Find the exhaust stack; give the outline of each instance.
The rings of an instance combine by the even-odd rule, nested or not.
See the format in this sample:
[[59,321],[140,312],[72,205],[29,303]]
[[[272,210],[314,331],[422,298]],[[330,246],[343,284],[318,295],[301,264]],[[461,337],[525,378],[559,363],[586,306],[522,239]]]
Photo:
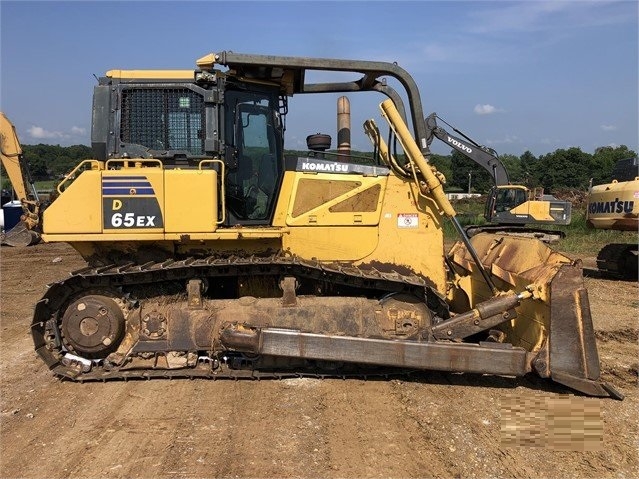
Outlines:
[[345,95],[337,99],[337,134],[338,152],[340,155],[340,160],[345,161],[350,161],[351,145],[351,124],[350,101]]

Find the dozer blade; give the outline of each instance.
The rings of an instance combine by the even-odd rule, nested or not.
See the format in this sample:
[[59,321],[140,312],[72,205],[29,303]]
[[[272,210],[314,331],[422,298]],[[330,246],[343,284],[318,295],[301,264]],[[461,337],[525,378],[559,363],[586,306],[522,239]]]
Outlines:
[[37,244],[40,240],[40,234],[28,228],[24,221],[21,221],[12,228],[12,229],[2,235],[1,244],[16,247],[24,247]]
[[[540,241],[536,240],[483,233],[472,237],[471,242],[481,262],[489,273],[498,289],[504,291],[531,291],[532,298],[523,300],[516,309],[517,317],[498,326],[505,335],[503,342],[522,347],[530,353],[532,370],[542,377],[547,378],[588,395],[620,399],[624,396],[608,384],[600,381],[600,366],[587,292],[584,286],[581,261],[575,261],[551,249]],[[471,307],[490,298],[490,292],[470,254],[462,243],[458,243],[450,250],[449,257],[459,275],[457,295],[465,296]]]

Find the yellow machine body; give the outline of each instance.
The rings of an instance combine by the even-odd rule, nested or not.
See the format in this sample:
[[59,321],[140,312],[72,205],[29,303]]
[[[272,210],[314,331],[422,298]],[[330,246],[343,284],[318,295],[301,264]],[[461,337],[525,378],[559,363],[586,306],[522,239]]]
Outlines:
[[[586,214],[587,225],[592,228],[606,230],[639,232],[639,160],[634,158],[618,160],[613,172],[613,177],[609,183],[597,185],[590,184]],[[639,243],[635,241],[631,243],[611,243],[604,246],[597,255],[597,263],[598,269],[613,276],[634,280],[638,280],[639,262]]]
[[614,180],[610,183],[590,187],[588,199],[587,221],[590,226],[597,229],[606,229],[632,231],[637,231],[639,224],[639,177],[629,181],[620,181]]
[[530,190],[522,185],[498,185],[491,192],[487,205],[486,218],[491,222],[507,224],[534,224],[565,225],[571,222],[571,204],[543,194],[541,189]]
[[2,232],[1,243],[11,246],[28,246],[39,243],[40,238],[40,222],[41,206],[35,186],[31,178],[14,125],[9,120],[4,114],[0,111],[0,159],[17,197],[21,204],[23,213],[19,221],[11,230]]
[[306,258],[315,258],[321,261],[351,261],[355,264],[387,265],[409,269],[430,279],[437,290],[445,291],[445,271],[442,267],[444,257],[441,219],[432,201],[417,195],[409,182],[387,175],[374,176],[322,173],[285,172],[272,226],[256,228],[246,227],[218,227],[222,217],[218,214],[217,173],[213,170],[169,170],[141,160],[119,170],[102,169],[99,163],[73,180],[54,203],[44,213],[44,242],[68,241],[88,259],[98,250],[125,251],[133,243],[151,242],[158,248],[172,252],[175,244],[184,255],[191,250],[210,254],[237,251],[265,252],[271,250],[282,250]]
[[[59,196],[43,213],[43,240],[69,242],[87,261],[87,268],[51,286],[36,307],[31,329],[36,351],[57,375],[79,380],[144,377],[279,377],[306,373],[339,376],[388,372],[383,368],[422,369],[519,376],[532,372],[593,396],[623,396],[599,379],[599,361],[580,265],[537,240],[482,233],[468,239],[443,191],[444,177],[430,164],[421,101],[412,77],[394,63],[249,55],[223,52],[202,57],[195,72],[129,71],[111,70],[94,89],[92,144],[97,158],[84,161],[58,185]],[[324,152],[325,135],[308,136],[309,152],[287,156],[282,148],[289,97],[297,94],[370,90],[388,96],[379,108],[403,154],[390,150],[372,119],[363,126],[375,149],[374,159],[358,158],[340,144],[340,153]],[[305,84],[306,70],[349,71],[363,75],[353,83]],[[395,76],[406,89],[409,106],[408,114],[399,95],[379,76]],[[461,238],[448,253],[444,249],[444,222],[450,222]],[[526,214],[543,218],[547,213],[530,202]]]

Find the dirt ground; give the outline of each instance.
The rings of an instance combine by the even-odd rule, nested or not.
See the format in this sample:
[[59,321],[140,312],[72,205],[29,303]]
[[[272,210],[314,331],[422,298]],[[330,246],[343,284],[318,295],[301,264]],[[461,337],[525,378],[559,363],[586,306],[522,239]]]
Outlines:
[[[63,278],[67,272],[84,266],[81,259],[68,245],[39,245],[26,249],[1,248],[0,396],[0,477],[5,478],[129,477],[134,478],[275,477],[639,477],[638,442],[637,340],[639,300],[637,283],[586,277],[604,379],[626,395],[625,401],[586,399],[599,408],[603,424],[603,441],[597,449],[586,451],[504,445],[501,405],[514,399],[561,397],[570,391],[543,381],[428,372],[415,377],[385,380],[304,379],[260,381],[159,380],[76,384],[55,378],[33,351],[29,328],[33,308],[48,283]],[[585,258],[586,267],[594,260]]]

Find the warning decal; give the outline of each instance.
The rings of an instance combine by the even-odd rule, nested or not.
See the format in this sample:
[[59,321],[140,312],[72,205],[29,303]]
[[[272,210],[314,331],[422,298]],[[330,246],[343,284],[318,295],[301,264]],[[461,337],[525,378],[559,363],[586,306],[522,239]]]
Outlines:
[[414,213],[409,213],[407,214],[398,214],[397,220],[397,224],[398,228],[418,228],[419,224],[418,214]]

